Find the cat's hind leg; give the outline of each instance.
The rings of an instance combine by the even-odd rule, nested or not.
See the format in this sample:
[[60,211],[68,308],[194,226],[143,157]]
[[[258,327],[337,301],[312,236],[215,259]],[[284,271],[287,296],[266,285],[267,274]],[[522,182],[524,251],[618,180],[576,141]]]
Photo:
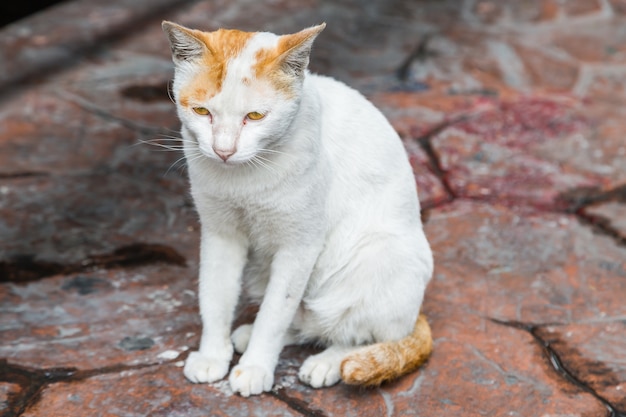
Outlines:
[[232,332],[231,338],[235,351],[240,354],[244,353],[248,345],[252,331],[252,324],[245,324],[238,327]]
[[320,353],[313,355],[307,358],[302,365],[298,374],[300,381],[309,385],[314,388],[318,388],[332,386],[341,380],[341,365],[343,360],[352,352],[359,347],[348,346],[333,345]]

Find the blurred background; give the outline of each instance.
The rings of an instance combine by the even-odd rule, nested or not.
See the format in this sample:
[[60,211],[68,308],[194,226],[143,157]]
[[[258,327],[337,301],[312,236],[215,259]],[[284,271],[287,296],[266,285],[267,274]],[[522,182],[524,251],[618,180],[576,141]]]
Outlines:
[[[550,416],[621,417],[626,415],[626,31],[626,0],[70,0],[62,2],[3,2],[0,6],[0,416],[322,416]],[[435,272],[422,307],[433,329],[436,350],[419,372],[375,390],[356,390],[342,385],[315,391],[297,381],[298,366],[315,347],[287,347],[277,368],[275,389],[269,394],[245,400],[231,394],[227,383],[196,386],[185,381],[180,368],[189,351],[197,347],[201,328],[196,299],[199,229],[179,140],[179,123],[168,90],[173,74],[169,45],[159,25],[164,18],[207,31],[222,27],[289,33],[320,22],[328,23],[312,49],[311,70],[338,78],[361,91],[385,114],[402,139],[415,175],[427,235],[435,254]],[[236,322],[252,322],[256,307],[243,303]]]

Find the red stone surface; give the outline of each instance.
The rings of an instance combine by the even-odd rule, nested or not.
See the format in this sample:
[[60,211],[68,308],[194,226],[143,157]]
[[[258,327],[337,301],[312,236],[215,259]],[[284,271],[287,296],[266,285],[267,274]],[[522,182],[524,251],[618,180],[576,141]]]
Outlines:
[[587,167],[570,166],[567,160],[563,160],[562,149],[569,146],[577,146],[576,141],[591,134],[592,127],[581,111],[570,103],[543,98],[520,98],[513,101],[495,102],[488,101],[474,113],[451,125],[432,138],[432,145],[452,189],[457,196],[515,202],[543,207],[557,206],[559,195],[571,189],[587,187],[601,187],[610,181]]
[[171,365],[103,374],[82,380],[55,383],[47,386],[40,395],[41,400],[22,415],[26,417],[45,416],[55,417],[76,416],[108,417],[117,416],[174,416],[197,417],[210,415],[218,417],[275,415],[288,417],[301,415],[280,401],[270,396],[254,397],[243,401],[237,396],[233,396],[224,383],[216,387],[190,384],[183,377],[181,368]]
[[[4,158],[0,173],[5,176],[29,173],[41,175],[56,172],[79,172],[111,160],[115,151],[124,145],[129,146],[133,141],[134,132],[111,120],[107,121],[98,116],[82,110],[79,106],[47,91],[28,91],[0,104],[0,115],[2,122],[0,129],[0,152],[4,155],[11,155],[13,158]],[[34,118],[38,123],[33,123]]]
[[196,304],[194,280],[197,269],[162,265],[94,271],[64,276],[59,275],[26,285],[5,284],[0,290],[3,320],[0,336],[4,342],[0,347],[0,357],[7,359],[11,364],[35,368],[76,368],[82,370],[104,368],[112,366],[160,363],[175,359],[197,344],[199,319]]
[[[71,0],[0,30],[0,409],[2,416],[367,416],[607,416],[607,409],[626,415],[625,259],[626,101],[625,3],[621,0],[443,0],[434,2],[386,1],[187,1]],[[185,381],[180,366],[188,351],[197,347],[200,331],[196,292],[198,261],[198,222],[189,193],[182,155],[144,142],[176,146],[178,123],[167,89],[172,72],[168,43],[159,26],[163,18],[206,29],[225,27],[286,33],[324,21],[328,25],[313,49],[311,68],[354,85],[383,110],[404,141],[416,179],[436,266],[423,308],[430,321],[435,341],[435,352],[421,370],[376,390],[359,390],[342,385],[315,391],[297,381],[298,366],[315,349],[290,347],[281,356],[273,392],[247,399],[233,395],[226,382],[196,386]],[[243,305],[237,323],[253,320],[255,307]]]
[[[560,357],[564,366],[584,384],[609,401],[619,410],[623,409],[620,394],[626,378],[623,362],[623,346],[626,340],[620,331],[626,310],[619,295],[626,293],[624,266],[626,249],[616,245],[612,238],[595,234],[574,216],[523,209],[513,209],[498,205],[457,201],[442,208],[431,211],[426,230],[434,250],[437,266],[434,278],[428,290],[424,309],[433,319],[433,333],[438,337],[447,333],[449,318],[458,312],[460,322],[474,315],[483,324],[472,329],[460,326],[449,339],[456,341],[467,337],[467,344],[479,343],[481,337],[492,342],[495,338],[488,329],[508,324],[510,331],[520,333],[535,347],[533,355],[541,357],[541,345],[531,337],[530,328],[537,328],[536,335],[543,341],[548,342]],[[519,341],[503,337],[497,343],[498,361],[505,352],[520,352]],[[559,380],[559,375],[545,362],[544,375]],[[504,363],[520,365],[537,361],[518,357]],[[585,392],[567,384],[560,389],[570,392]],[[489,351],[482,346],[474,351],[486,356]],[[445,322],[440,329],[436,324],[440,318]],[[525,322],[529,329],[516,327]],[[536,382],[530,385],[538,389],[541,383]],[[436,344],[434,360],[438,351]]]
[[456,201],[446,206],[432,211],[425,227],[438,264],[425,304],[430,307],[440,304],[460,304],[465,311],[471,311],[482,316],[507,321],[530,323],[571,323],[611,317],[618,321],[626,312],[626,306],[615,294],[626,294],[626,283],[623,279],[623,263],[626,258],[626,248],[617,244],[613,238],[596,234],[572,215],[535,211],[531,209],[507,208],[502,205]]
[[14,397],[20,394],[21,390],[20,386],[17,384],[5,382],[0,382],[0,412],[5,413],[9,412],[9,402],[11,401],[11,397]]
[[550,343],[573,376],[581,381],[614,405],[618,409],[623,411],[626,407],[626,370],[623,365],[626,360],[626,341],[623,335],[626,330],[626,324],[622,321],[609,319],[575,325],[559,326],[548,326],[542,329],[540,333],[545,340]]
[[587,207],[584,210],[585,215],[589,216],[594,223],[600,224],[617,234],[621,239],[626,240],[626,201],[608,201],[610,202],[600,203]]
[[[428,306],[424,309],[429,314],[435,340],[435,351],[425,366],[415,373],[378,389],[363,391],[341,385],[323,390],[313,390],[296,383],[296,369],[294,365],[287,369],[280,367],[278,384],[283,385],[291,397],[301,400],[328,416],[371,416],[390,415],[394,416],[453,415],[459,413],[470,416],[491,415],[508,415],[513,412],[522,415],[551,415],[563,412],[578,412],[582,415],[604,415],[603,406],[588,393],[570,386],[558,377],[547,360],[543,359],[541,349],[530,335],[521,331],[493,323],[488,319],[447,304],[444,309],[435,312]],[[296,358],[304,357],[301,352]]]
[[37,14],[29,18],[26,22],[10,25],[3,30],[3,35],[0,39],[0,69],[0,87],[11,87],[12,83],[31,78],[38,79],[52,68],[60,67],[80,60],[81,56],[88,54],[96,42],[114,38],[132,29],[149,18],[153,18],[185,3],[180,0],[157,0],[150,3],[150,7],[146,7],[144,3],[128,0],[105,1],[101,0],[74,0],[57,6],[45,13]]

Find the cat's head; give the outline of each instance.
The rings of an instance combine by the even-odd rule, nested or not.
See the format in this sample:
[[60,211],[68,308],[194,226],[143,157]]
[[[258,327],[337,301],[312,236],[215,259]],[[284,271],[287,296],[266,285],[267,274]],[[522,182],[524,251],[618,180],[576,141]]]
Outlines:
[[285,134],[298,110],[303,84],[312,44],[315,38],[324,28],[325,24],[305,29],[297,33],[280,36],[265,32],[246,32],[222,29],[212,32],[205,32],[191,29],[166,21],[162,26],[170,41],[175,69],[173,91],[179,115],[185,130],[197,141],[199,150],[207,157],[230,165],[249,161],[265,149],[272,148]]

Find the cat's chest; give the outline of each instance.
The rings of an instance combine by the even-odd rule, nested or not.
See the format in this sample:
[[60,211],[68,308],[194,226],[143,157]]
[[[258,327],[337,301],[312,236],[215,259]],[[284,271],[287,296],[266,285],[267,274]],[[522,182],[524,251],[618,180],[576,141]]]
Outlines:
[[325,194],[323,184],[324,175],[307,175],[297,171],[288,174],[268,181],[259,175],[246,178],[236,178],[230,181],[202,180],[208,177],[192,175],[192,192],[203,222],[211,229],[228,233],[232,232],[245,236],[250,243],[255,246],[272,245],[276,242],[284,242],[297,239],[304,235],[315,234],[316,229],[323,228]]
[[260,242],[265,242],[274,237],[283,234],[288,224],[291,224],[289,212],[280,206],[280,201],[259,201],[259,199],[239,199],[222,199],[214,200],[211,209],[213,221],[226,228],[236,230],[247,237],[251,243]]

